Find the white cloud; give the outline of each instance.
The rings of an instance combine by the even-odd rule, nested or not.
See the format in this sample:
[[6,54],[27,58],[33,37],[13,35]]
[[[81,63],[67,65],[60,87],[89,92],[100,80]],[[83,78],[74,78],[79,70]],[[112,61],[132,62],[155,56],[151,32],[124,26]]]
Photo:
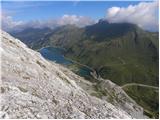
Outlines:
[[75,25],[81,27],[95,23],[95,21],[88,17],[73,15],[67,15],[67,14],[62,16],[62,17],[56,19],[40,20],[35,20],[26,22],[22,21],[14,21],[11,16],[8,15],[4,13],[3,12],[1,16],[2,24],[2,29],[7,30],[5,31],[20,30],[27,28],[27,27],[42,28],[44,27],[55,28],[55,27],[69,24]]
[[151,2],[140,2],[139,4],[135,5],[130,5],[127,7],[126,8],[122,7],[112,7],[107,10],[106,19],[111,23],[119,23],[126,22],[136,24],[140,27],[146,30],[154,31],[158,31],[158,0]]
[[[111,23],[118,23],[125,22],[137,24],[137,25],[146,30],[154,31],[158,31],[158,23],[159,25],[158,18],[158,0],[157,1],[149,2],[140,2],[139,4],[135,5],[130,5],[127,7],[112,7],[107,10],[106,19]],[[28,27],[40,28],[47,27],[54,28],[58,26],[70,24],[73,24],[78,26],[81,27],[88,25],[95,24],[93,23],[97,22],[89,17],[73,15],[70,15],[66,14],[59,18],[54,19],[42,20],[35,20],[26,22],[22,21],[17,21],[13,20],[12,16],[9,15],[4,12],[1,15],[2,30],[3,29],[7,31],[16,30],[21,30]]]
[[22,21],[14,21],[11,16],[8,15],[4,13],[1,13],[1,24],[3,29],[6,30],[13,29],[17,26],[25,25],[24,24],[24,22]]
[[60,18],[58,24],[60,25],[73,24],[77,25],[81,27],[95,23],[94,22],[94,20],[90,19],[92,18],[81,16],[73,15],[69,15],[65,14],[67,15],[63,15],[61,19]]

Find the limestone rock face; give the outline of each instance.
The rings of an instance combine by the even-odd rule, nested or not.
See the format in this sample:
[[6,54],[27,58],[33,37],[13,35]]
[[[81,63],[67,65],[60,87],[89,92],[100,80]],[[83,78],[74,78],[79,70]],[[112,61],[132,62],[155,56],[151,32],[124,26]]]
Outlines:
[[122,109],[132,116],[132,117],[141,119],[144,118],[149,118],[142,113],[144,112],[142,107],[137,104],[133,99],[129,97],[121,87],[115,84],[109,80],[102,80],[95,86],[97,87],[97,91],[101,92],[99,93],[104,93],[101,97],[101,99],[108,101],[110,103],[111,103],[117,107],[121,108]]
[[46,61],[39,53],[27,48],[27,46],[18,40],[14,38],[5,32],[1,31],[1,45],[0,49],[1,55],[1,83],[0,85],[1,89],[0,96],[1,100],[0,109],[0,117],[3,118],[132,118],[128,113],[121,109],[116,107],[104,100],[99,99],[90,95],[80,87],[74,82],[84,78],[79,77],[70,71],[64,68],[60,65]]

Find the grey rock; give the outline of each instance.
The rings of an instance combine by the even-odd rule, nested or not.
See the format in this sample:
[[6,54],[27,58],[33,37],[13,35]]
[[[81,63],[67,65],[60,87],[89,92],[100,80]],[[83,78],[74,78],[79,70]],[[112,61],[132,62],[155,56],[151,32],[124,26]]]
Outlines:
[[113,105],[105,100],[102,100],[96,97],[92,96],[80,87],[75,81],[85,81],[84,79],[76,75],[72,72],[64,67],[53,62],[50,62],[44,59],[39,53],[34,51],[30,49],[24,44],[19,40],[14,38],[7,33],[1,30],[1,45],[0,49],[1,55],[1,81],[0,85],[1,89],[0,98],[1,98],[0,111],[0,118],[72,118],[108,118],[133,118],[133,116],[128,114],[125,110]]
[[[14,38],[5,32],[1,31],[1,37],[2,41],[0,50],[2,55],[1,58],[1,64],[2,70],[1,75],[2,77],[0,86],[1,90],[0,98],[1,96],[0,113],[0,117],[3,118],[131,118],[131,116],[121,109],[117,109],[116,107],[111,104],[107,102],[91,96],[75,83],[74,78],[83,79],[78,77],[73,73],[65,69],[61,66],[57,64],[46,61],[39,53],[27,48],[27,46],[18,40]],[[68,75],[65,74],[65,71],[67,71]]]

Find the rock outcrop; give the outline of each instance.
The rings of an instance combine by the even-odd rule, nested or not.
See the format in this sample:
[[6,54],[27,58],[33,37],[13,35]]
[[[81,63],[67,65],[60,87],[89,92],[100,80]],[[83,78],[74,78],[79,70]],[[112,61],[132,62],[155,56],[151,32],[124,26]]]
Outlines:
[[111,104],[105,100],[102,100],[89,94],[78,85],[77,85],[75,81],[80,81],[84,78],[79,77],[67,69],[62,67],[62,66],[52,62],[46,61],[39,53],[34,51],[30,49],[24,44],[17,39],[14,38],[5,32],[1,31],[1,45],[0,49],[1,55],[1,74],[0,95],[1,99],[0,110],[0,117],[3,118],[104,118],[102,119],[109,118],[134,118],[122,109]]

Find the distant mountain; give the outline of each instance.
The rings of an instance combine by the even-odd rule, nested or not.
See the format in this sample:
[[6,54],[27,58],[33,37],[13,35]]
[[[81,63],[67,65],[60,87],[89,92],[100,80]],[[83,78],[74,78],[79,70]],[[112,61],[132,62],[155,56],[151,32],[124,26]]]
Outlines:
[[116,83],[120,85],[132,82],[141,83],[158,86],[158,33],[152,33],[144,31],[135,25],[127,23],[114,23],[110,24],[104,21],[101,21],[96,24],[83,28],[79,28],[75,26],[71,25],[64,26],[56,29],[49,36],[45,37],[45,41],[41,42],[39,48],[47,46],[58,46],[62,47],[66,49],[66,56],[96,69],[99,74],[104,78],[110,79]]
[[43,41],[44,37],[45,36],[51,32],[52,30],[49,28],[27,28],[21,31],[15,32],[14,31],[10,33],[12,35],[21,40],[23,41],[21,42],[24,42],[28,47],[33,48],[34,45],[35,47],[35,44],[41,41]]
[[30,47],[30,48],[37,49],[47,46],[58,46],[62,47],[66,49],[66,56],[96,69],[99,74],[104,78],[110,79],[116,83],[121,85],[132,82],[149,84],[150,85],[154,85],[158,86],[158,33],[153,33],[144,31],[135,25],[128,23],[111,23],[111,24],[104,20],[100,20],[98,23],[83,28],[79,28],[73,25],[68,25],[60,27],[54,30],[48,29],[50,28],[36,29],[30,28],[18,33],[12,33],[12,35],[20,39]]

